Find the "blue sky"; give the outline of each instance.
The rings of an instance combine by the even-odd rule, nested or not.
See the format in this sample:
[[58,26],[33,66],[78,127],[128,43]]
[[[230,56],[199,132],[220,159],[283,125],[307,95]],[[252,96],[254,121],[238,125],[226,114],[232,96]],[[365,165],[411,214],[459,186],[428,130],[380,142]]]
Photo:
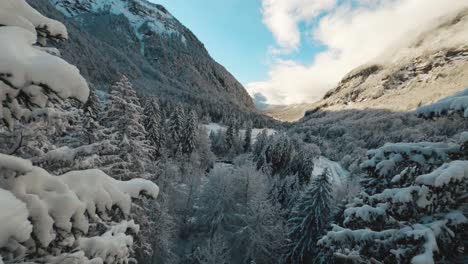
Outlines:
[[[164,6],[180,21],[191,30],[205,45],[212,57],[224,66],[243,84],[265,80],[268,78],[269,67],[271,63],[271,57],[268,52],[269,48],[276,44],[272,34],[262,22],[261,0],[150,0]],[[312,42],[303,40],[301,46],[309,47],[287,57],[302,62],[310,62],[318,47],[314,46]]]

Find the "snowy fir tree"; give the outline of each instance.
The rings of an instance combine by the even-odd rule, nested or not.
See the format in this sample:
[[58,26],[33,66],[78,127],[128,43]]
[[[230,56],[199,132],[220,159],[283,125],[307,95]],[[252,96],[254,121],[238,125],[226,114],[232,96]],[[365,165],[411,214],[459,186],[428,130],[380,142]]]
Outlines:
[[296,147],[297,150],[291,162],[290,170],[290,174],[296,174],[299,180],[300,185],[307,184],[310,182],[310,178],[314,169],[315,160],[319,157],[320,153],[320,149],[314,144],[307,144],[300,142],[300,146]]
[[266,147],[268,143],[268,133],[266,129],[264,129],[257,137],[254,144],[253,145],[253,157],[256,162],[260,159],[263,154],[264,150]]
[[113,161],[107,162],[107,166],[106,171],[119,179],[129,179],[137,177],[139,175],[144,175],[149,172],[147,166],[150,162],[151,147],[149,143],[146,139],[147,133],[143,125],[143,111],[138,98],[134,89],[127,77],[123,76],[122,79],[112,86],[108,101],[106,108],[104,123],[108,129],[107,137],[115,147],[115,151]]
[[154,147],[153,151],[153,155],[155,159],[159,158],[161,154],[162,148],[164,147],[165,143],[163,139],[163,135],[164,131],[162,126],[162,122],[161,111],[159,104],[156,98],[151,98],[146,104],[144,110],[144,125],[147,132],[147,138],[150,142],[153,147]]
[[228,151],[232,151],[235,146],[235,140],[236,142],[235,136],[236,132],[235,131],[235,125],[233,121],[231,121],[226,131],[225,142],[226,148]]
[[182,144],[183,144],[182,149],[183,153],[188,155],[192,153],[195,149],[196,140],[198,131],[198,122],[196,113],[194,111],[190,111],[187,118],[185,128],[183,133]]
[[244,152],[250,152],[252,148],[252,125],[250,121],[247,125],[247,126],[244,137],[244,144],[243,146]]
[[324,170],[324,172],[312,181],[310,185],[303,193],[292,210],[288,218],[288,235],[290,242],[286,259],[286,263],[326,263],[328,262],[317,257],[319,251],[316,244],[319,239],[330,223],[333,199],[332,198],[332,187],[330,182],[328,170]]
[[168,133],[170,138],[170,142],[168,142],[171,148],[174,155],[183,153],[182,152],[182,140],[184,136],[185,124],[185,114],[183,109],[179,106],[177,106],[172,114],[169,119],[168,126]]
[[388,144],[379,149],[368,151],[369,159],[361,165],[369,172],[369,177],[376,181],[366,180],[366,189],[360,196],[347,205],[343,213],[343,222],[333,226],[333,230],[321,239],[319,244],[337,259],[386,263],[434,263],[438,262],[459,263],[466,261],[466,228],[467,224],[466,211],[466,199],[468,169],[467,162],[461,152],[463,148],[456,144],[434,143],[408,143]]
[[267,171],[269,171],[273,175],[279,175],[283,176],[288,174],[291,162],[293,157],[294,147],[291,140],[288,136],[284,134],[280,134],[272,138],[265,148],[263,156],[264,156],[264,160],[260,160],[257,164],[257,168],[262,168]]
[[90,93],[88,100],[83,107],[84,111],[84,117],[82,123],[84,130],[85,137],[86,137],[89,144],[95,143],[103,136],[98,133],[102,131],[99,121],[98,114],[101,106],[100,101],[95,92],[91,88]]

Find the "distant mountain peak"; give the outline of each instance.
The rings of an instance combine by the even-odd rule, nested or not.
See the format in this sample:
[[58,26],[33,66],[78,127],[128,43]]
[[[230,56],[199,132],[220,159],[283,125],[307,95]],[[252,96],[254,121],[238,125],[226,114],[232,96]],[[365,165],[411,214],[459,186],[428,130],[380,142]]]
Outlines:
[[170,14],[166,8],[161,5],[152,3],[145,0],[51,0],[51,3],[62,13],[66,16],[74,18],[82,15],[91,14],[109,13],[116,15],[122,15],[126,17],[134,30],[136,35],[141,42],[148,36],[154,33],[161,35],[174,36],[179,36],[182,42],[186,45],[187,41],[182,31],[181,33],[179,22]]

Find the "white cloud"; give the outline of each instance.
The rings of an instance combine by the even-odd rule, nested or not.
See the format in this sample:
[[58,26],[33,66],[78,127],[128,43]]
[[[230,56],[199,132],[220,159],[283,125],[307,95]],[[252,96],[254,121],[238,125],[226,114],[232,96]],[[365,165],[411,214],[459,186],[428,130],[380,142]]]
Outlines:
[[309,21],[317,16],[322,12],[331,8],[336,5],[336,0],[263,0],[262,4],[263,22],[273,34],[280,48],[273,48],[272,50],[276,53],[287,53],[297,49],[300,43],[301,36],[298,24],[303,21]]
[[[275,59],[271,67],[269,80],[247,84],[250,94],[261,93],[267,97],[268,104],[289,104],[309,102],[319,99],[328,90],[332,88],[346,74],[354,68],[371,60],[381,55],[390,48],[400,42],[411,32],[413,36],[437,18],[441,16],[468,6],[468,0],[349,0],[335,7],[320,19],[318,28],[311,29],[313,38],[327,47],[327,50],[317,55],[311,63],[307,65],[288,60]],[[302,38],[297,25],[302,21],[313,19],[333,5],[335,1],[322,0],[318,1],[302,0],[263,0],[264,22],[274,35],[280,48],[291,50],[297,49]]]

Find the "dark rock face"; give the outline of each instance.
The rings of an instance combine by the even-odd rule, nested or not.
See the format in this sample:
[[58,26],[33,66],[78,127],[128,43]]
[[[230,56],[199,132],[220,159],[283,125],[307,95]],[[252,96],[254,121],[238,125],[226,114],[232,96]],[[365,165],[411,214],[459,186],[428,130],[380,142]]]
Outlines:
[[190,106],[201,105],[208,109],[226,108],[250,112],[255,110],[252,100],[242,85],[222,66],[212,59],[200,41],[162,6],[150,3],[145,0],[27,0],[31,5],[45,15],[63,22],[68,28],[70,41],[57,44],[64,58],[77,66],[85,77],[97,88],[105,89],[123,74],[127,75],[141,94],[155,95]]

